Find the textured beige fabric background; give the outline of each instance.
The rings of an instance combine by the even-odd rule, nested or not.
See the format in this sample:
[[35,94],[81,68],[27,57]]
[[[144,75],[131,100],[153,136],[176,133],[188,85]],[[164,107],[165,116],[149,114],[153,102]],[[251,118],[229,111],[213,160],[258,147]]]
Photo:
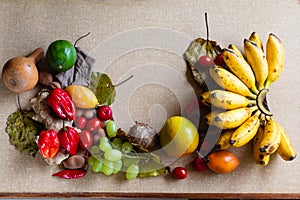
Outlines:
[[[185,77],[185,63],[182,56],[190,41],[198,37],[205,37],[204,12],[208,11],[210,30],[210,38],[218,41],[222,47],[232,43],[236,44],[240,49],[244,38],[248,38],[252,31],[256,31],[265,42],[270,31],[280,37],[285,46],[286,56],[286,66],[279,80],[273,84],[269,96],[269,104],[276,118],[287,130],[298,152],[300,152],[299,122],[300,106],[299,96],[300,52],[299,38],[300,34],[300,2],[296,0],[262,0],[231,1],[219,0],[158,1],[154,0],[144,1],[132,0],[118,1],[114,0],[110,1],[84,0],[80,1],[10,0],[0,0],[0,63],[4,64],[9,58],[20,55],[25,55],[38,46],[46,48],[54,39],[66,39],[73,41],[87,32],[91,32],[90,36],[79,42],[79,46],[94,56],[98,60],[94,70],[107,72],[116,84],[133,73],[135,78],[117,89],[117,99],[114,105],[115,117],[121,127],[128,129],[135,120],[151,123],[155,128],[159,128],[167,116],[179,113],[189,99],[196,98]],[[71,181],[54,178],[50,176],[55,169],[47,165],[40,157],[32,158],[19,153],[9,143],[4,129],[7,116],[16,109],[16,95],[5,89],[1,80],[0,143],[1,160],[0,181],[0,192],[114,192],[135,193],[142,192],[153,193],[157,192],[180,193],[300,193],[300,162],[298,158],[292,162],[285,162],[277,156],[273,156],[268,167],[257,166],[252,159],[249,146],[237,150],[241,163],[238,169],[231,174],[219,175],[210,172],[198,173],[191,170],[188,179],[176,181],[169,177],[138,179],[134,181],[124,181],[122,175],[107,177],[99,174],[89,173],[85,178]],[[25,103],[28,94],[22,94]]]

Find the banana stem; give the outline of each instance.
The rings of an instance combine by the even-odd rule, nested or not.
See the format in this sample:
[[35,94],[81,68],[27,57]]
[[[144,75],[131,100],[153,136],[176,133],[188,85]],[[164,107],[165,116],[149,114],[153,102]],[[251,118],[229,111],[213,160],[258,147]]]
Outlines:
[[266,120],[268,121],[272,119],[272,116],[267,116],[269,115],[265,116]]
[[251,106],[256,106],[256,101],[257,100],[253,99],[248,102],[251,102],[247,105],[250,107],[250,106],[253,107]]
[[267,80],[265,83],[265,88],[268,89],[269,89],[272,82],[271,82]]
[[251,107],[252,112],[259,110],[258,106],[254,105],[256,106]]
[[254,115],[258,116],[258,117],[262,114],[260,110],[258,110],[260,109],[256,110]]
[[266,97],[266,95],[269,91],[268,89],[264,89],[260,91],[257,97],[256,102],[257,105],[260,111],[266,115],[270,116],[274,115],[270,112],[270,109],[269,109]]
[[250,94],[252,95],[247,96],[250,98],[254,100],[256,100],[257,97],[258,96],[252,93]]
[[253,93],[257,95],[259,92],[259,90],[255,87],[250,89]]

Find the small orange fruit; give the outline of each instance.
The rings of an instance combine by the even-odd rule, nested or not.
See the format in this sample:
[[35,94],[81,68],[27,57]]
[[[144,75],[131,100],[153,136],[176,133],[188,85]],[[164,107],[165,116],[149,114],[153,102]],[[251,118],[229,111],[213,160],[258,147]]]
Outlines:
[[221,173],[222,174],[231,172],[235,169],[236,169],[239,164],[239,160],[236,156],[235,154],[226,150],[221,150],[210,153],[208,156],[208,161],[207,166],[213,171],[217,173]]

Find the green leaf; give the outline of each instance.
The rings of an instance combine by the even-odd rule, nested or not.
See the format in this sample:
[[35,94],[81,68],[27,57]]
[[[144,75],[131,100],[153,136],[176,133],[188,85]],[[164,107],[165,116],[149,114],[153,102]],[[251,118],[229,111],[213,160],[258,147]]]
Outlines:
[[28,155],[30,155],[34,156],[38,150],[38,147],[36,142],[35,141],[37,136],[39,132],[39,127],[37,126],[37,122],[33,121],[31,117],[32,117],[34,113],[29,111],[25,112],[15,111],[17,112],[12,113],[7,119],[6,126],[7,124],[6,129],[5,129],[9,136],[10,142],[10,143],[16,147],[16,149]]
[[106,74],[99,72],[92,72],[91,74],[90,87],[89,85],[90,88],[95,94],[99,102],[99,104],[103,104],[110,105],[114,102],[116,95],[115,86],[113,85],[111,80],[109,76]]

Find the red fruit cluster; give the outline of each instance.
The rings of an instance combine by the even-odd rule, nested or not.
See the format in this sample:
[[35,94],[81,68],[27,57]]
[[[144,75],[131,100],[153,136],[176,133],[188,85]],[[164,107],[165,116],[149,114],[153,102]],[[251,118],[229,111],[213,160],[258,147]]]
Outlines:
[[80,140],[80,144],[81,148],[88,149],[93,145],[94,141],[99,139],[99,134],[103,135],[103,131],[102,126],[103,126],[103,122],[109,120],[113,118],[112,111],[111,107],[110,107],[106,105],[96,106],[96,110],[88,110],[84,111],[88,114],[83,114],[77,117],[75,121],[75,126],[80,129],[82,130],[79,134]]

